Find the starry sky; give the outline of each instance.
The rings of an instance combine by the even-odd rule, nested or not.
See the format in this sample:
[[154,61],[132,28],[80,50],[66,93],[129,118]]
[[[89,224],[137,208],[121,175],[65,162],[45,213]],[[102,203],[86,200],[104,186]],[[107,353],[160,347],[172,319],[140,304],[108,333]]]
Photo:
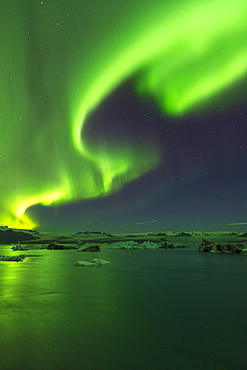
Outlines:
[[0,225],[19,228],[33,228],[43,231],[72,231],[85,230],[124,233],[165,231],[220,230],[245,231],[247,227],[246,181],[247,177],[246,75],[247,65],[247,5],[245,0],[199,0],[156,1],[154,5],[147,1],[54,0],[34,1],[15,0],[1,4],[2,21],[0,26],[2,57],[0,61],[1,74],[0,95]]

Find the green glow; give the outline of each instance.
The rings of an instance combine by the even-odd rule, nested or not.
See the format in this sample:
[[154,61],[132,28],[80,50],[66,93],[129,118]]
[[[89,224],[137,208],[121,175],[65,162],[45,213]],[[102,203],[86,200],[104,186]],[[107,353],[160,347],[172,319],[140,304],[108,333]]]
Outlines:
[[164,27],[157,29],[157,38],[167,34],[166,38],[162,37],[163,43],[154,57],[144,66],[139,85],[139,92],[152,95],[159,101],[161,108],[170,113],[178,113],[183,112],[200,101],[210,97],[244,75],[247,68],[247,48],[245,42],[247,32],[246,21],[247,5],[243,0],[233,4],[229,1],[206,2],[200,7],[196,7],[192,11],[184,12],[183,18],[169,27],[168,33]]
[[[137,81],[137,91],[141,94],[147,94],[156,99],[162,110],[174,114],[184,112],[203,100],[211,97],[244,75],[247,69],[246,26],[247,4],[245,0],[227,1],[202,1],[196,6],[193,1],[155,2],[143,1],[139,8],[131,1],[126,1],[125,7],[109,6],[98,5],[91,11],[86,1],[65,1],[62,5],[55,0],[40,2],[14,0],[3,5],[1,11],[2,16],[0,45],[3,56],[0,60],[1,76],[0,99],[1,103],[0,146],[0,191],[1,197],[0,224],[12,227],[34,228],[38,223],[27,215],[26,210],[35,204],[52,205],[102,196],[118,190],[126,183],[142,175],[160,163],[160,152],[155,143],[130,144],[118,137],[116,142],[98,146],[88,143],[83,135],[88,115],[120,84],[128,77],[134,77]],[[120,16],[126,17],[122,23]],[[117,21],[111,23],[114,16]]]

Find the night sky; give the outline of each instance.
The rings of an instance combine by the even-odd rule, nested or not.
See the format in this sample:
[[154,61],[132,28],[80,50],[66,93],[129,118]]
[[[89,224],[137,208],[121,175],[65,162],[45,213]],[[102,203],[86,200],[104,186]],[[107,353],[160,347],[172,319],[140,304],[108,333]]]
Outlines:
[[247,231],[247,200],[246,195],[247,171],[247,106],[246,102],[247,82],[246,72],[247,68],[247,4],[245,0],[157,1],[153,4],[148,1],[52,0],[34,1],[13,0],[0,5],[1,22],[0,99],[0,225],[19,228],[34,228],[43,231],[74,231],[85,230],[124,233],[164,231],[220,230]]

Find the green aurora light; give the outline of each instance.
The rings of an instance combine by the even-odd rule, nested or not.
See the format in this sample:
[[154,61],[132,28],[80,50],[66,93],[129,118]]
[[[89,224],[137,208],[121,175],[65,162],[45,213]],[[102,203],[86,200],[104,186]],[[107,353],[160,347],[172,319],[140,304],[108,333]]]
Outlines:
[[0,147],[1,195],[0,224],[20,228],[34,228],[38,223],[26,214],[27,209],[37,204],[48,205],[65,203],[102,196],[118,190],[126,183],[142,175],[158,165],[162,159],[159,148],[153,143],[146,143],[145,148],[134,144],[126,146],[119,136],[114,144],[104,145],[89,144],[83,135],[88,117],[124,80],[131,77],[136,81],[137,93],[155,98],[161,110],[169,114],[183,113],[226,88],[245,75],[247,68],[247,49],[246,45],[247,29],[247,4],[245,0],[228,1],[175,1],[171,4],[167,1],[158,1],[153,4],[143,0],[138,6],[129,1],[118,7],[110,1],[106,5],[83,1],[64,1],[62,5],[56,0],[39,2],[15,0],[1,6],[1,75],[0,95],[1,103]]

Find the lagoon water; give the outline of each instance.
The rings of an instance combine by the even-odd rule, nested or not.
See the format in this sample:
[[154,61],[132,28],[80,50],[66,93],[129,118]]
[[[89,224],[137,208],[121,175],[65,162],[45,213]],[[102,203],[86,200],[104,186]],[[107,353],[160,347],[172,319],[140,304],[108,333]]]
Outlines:
[[[238,255],[224,255],[197,252],[197,248],[174,250],[106,250],[96,253],[80,253],[74,250],[64,251],[28,251],[29,254],[44,255],[39,257],[28,257],[22,262],[0,262],[0,370],[42,369],[129,370],[136,369],[220,369],[247,369],[247,353],[246,349],[247,337],[247,257]],[[77,267],[72,264],[78,260],[90,260],[95,257],[102,258],[112,262],[106,266]],[[10,246],[1,246],[0,254],[18,255],[22,252],[11,252]]]

